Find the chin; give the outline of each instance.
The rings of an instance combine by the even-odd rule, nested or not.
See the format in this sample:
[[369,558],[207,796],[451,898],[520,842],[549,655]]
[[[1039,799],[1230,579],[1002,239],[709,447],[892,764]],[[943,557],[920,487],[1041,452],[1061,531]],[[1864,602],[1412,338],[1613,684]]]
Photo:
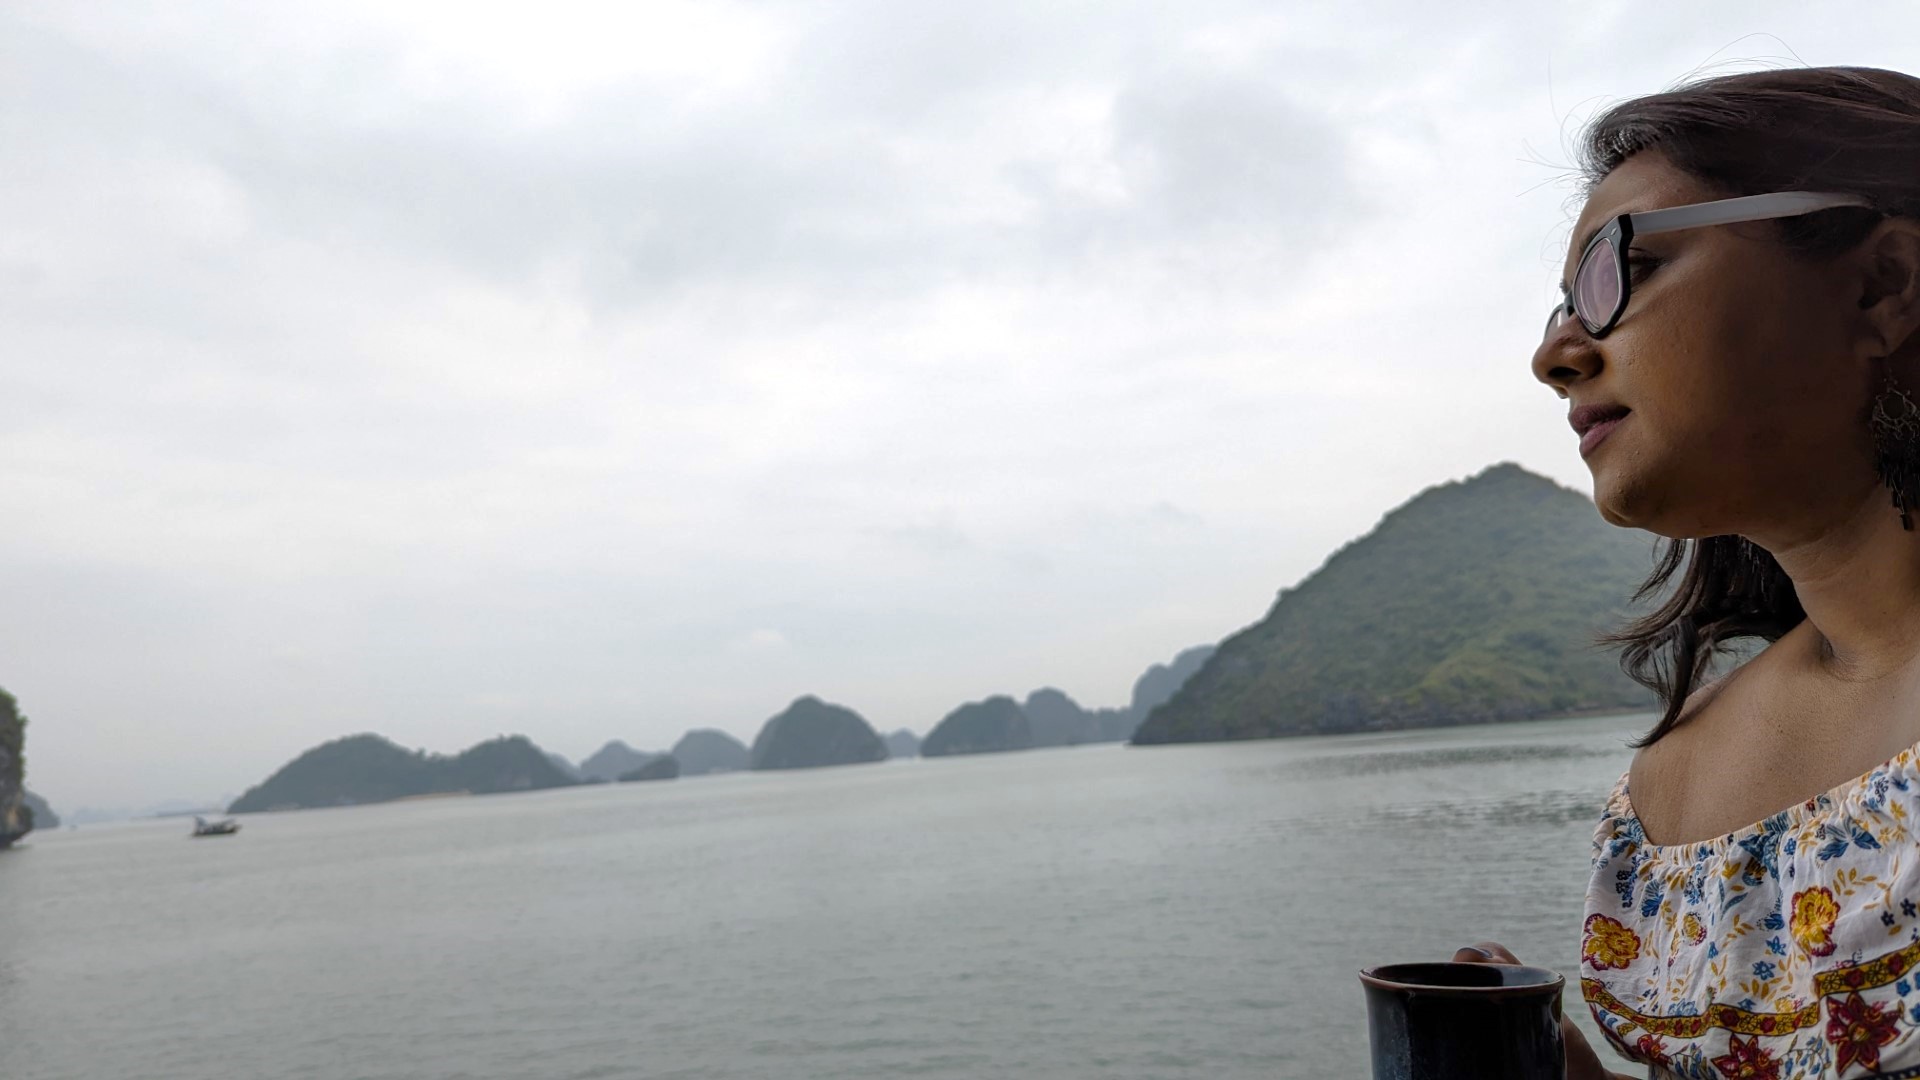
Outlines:
[[1604,521],[1615,527],[1637,529],[1671,540],[1697,539],[1729,531],[1709,527],[1703,522],[1702,511],[1709,509],[1703,499],[1672,490],[1672,481],[1662,484],[1644,472],[1622,472],[1602,467],[1594,470],[1594,503]]
[[1596,464],[1592,467],[1594,503],[1603,520],[1616,527],[1641,529],[1666,535],[1653,519],[1660,516],[1653,511],[1659,500],[1652,498],[1652,492],[1644,477],[1625,474],[1616,466]]
[[1595,504],[1601,516],[1608,524],[1622,528],[1641,528],[1640,523],[1625,513],[1621,509],[1596,495]]

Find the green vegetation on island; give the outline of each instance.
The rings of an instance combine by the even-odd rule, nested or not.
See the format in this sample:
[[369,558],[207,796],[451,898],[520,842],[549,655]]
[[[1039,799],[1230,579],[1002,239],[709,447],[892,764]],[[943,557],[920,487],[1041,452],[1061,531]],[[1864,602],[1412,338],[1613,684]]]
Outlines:
[[1588,497],[1508,463],[1462,481],[1430,488],[1390,513],[1368,535],[1343,547],[1295,588],[1285,589],[1263,620],[1225,640],[1194,676],[1146,718],[1132,739],[1136,745],[1255,738],[1515,720],[1582,711],[1647,707],[1652,695],[1622,674],[1612,653],[1594,645],[1595,636],[1621,620],[1631,596],[1651,568],[1652,537],[1604,523]]
[[0,688],[0,850],[8,847],[36,827],[33,811],[24,801],[24,733],[26,718],[19,711],[16,699]]
[[751,755],[747,746],[727,733],[712,729],[697,729],[686,732],[669,752],[679,764],[681,776],[694,776],[720,772],[743,771],[750,767]]
[[361,734],[328,742],[305,752],[234,802],[228,811],[236,813],[373,803],[408,797],[438,794],[487,794],[568,786],[574,783],[525,736],[506,736],[483,742],[452,757],[405,749],[378,735]]
[[867,721],[850,709],[825,702],[811,695],[796,699],[788,708],[765,723],[751,748],[750,761],[753,770],[795,769],[883,761],[889,756],[884,742]]
[[1031,749],[1035,744],[1033,728],[1027,715],[1011,697],[1001,695],[961,706],[942,719],[921,743],[920,752],[922,757],[934,757]]

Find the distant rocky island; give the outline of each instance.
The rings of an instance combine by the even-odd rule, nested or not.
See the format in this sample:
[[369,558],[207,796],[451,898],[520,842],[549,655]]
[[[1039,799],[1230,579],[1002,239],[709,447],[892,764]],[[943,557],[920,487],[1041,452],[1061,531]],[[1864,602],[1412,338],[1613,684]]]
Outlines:
[[486,794],[562,787],[575,783],[524,736],[505,736],[478,744],[452,757],[405,749],[376,734],[360,734],[328,742],[305,752],[234,802],[228,811],[234,813],[362,804],[433,794]]
[[1058,688],[1046,687],[1032,691],[1022,703],[1002,694],[961,706],[938,722],[919,745],[920,756],[934,757],[1119,742],[1130,740],[1142,719],[1176,692],[1212,655],[1214,646],[1203,645],[1184,650],[1169,664],[1154,664],[1137,679],[1128,706],[1087,709]]
[[19,711],[16,698],[0,688],[0,850],[8,847],[35,828],[34,812],[24,800],[24,734],[26,719]]
[[1510,464],[1501,464],[1464,481],[1432,487],[1391,512],[1367,535],[1343,547],[1296,587],[1283,590],[1264,619],[1227,639],[1179,690],[1146,717],[1131,741],[1138,745],[1362,731],[1524,719],[1587,711],[1649,707],[1653,696],[1622,673],[1610,652],[1593,646],[1594,635],[1620,621],[1630,596],[1651,569],[1652,537],[1604,523],[1588,497]]
[[658,755],[635,750],[623,741],[616,739],[608,742],[593,754],[580,762],[577,768],[582,777],[611,782],[641,767]]
[[60,826],[61,820],[45,800],[32,791],[22,788],[22,803],[30,811],[32,826],[37,829],[54,829]]
[[489,794],[561,787],[584,783],[643,782],[750,769],[793,769],[886,760],[888,749],[858,713],[805,696],[766,723],[752,750],[726,733],[709,729],[688,730],[669,754],[636,750],[620,739],[611,740],[577,766],[558,754],[545,752],[523,736],[500,737],[451,756],[406,749],[377,734],[361,734],[331,741],[306,751],[232,803],[227,812],[238,813],[365,804],[434,794]]
[[1026,712],[1012,698],[1002,695],[963,705],[947,715],[929,733],[920,746],[921,756],[930,758],[955,755],[1012,751],[1032,748],[1035,744],[1032,724]]
[[747,770],[751,765],[751,753],[748,747],[727,733],[712,729],[696,729],[686,732],[669,752],[678,763],[682,776],[696,776],[714,773]]
[[798,769],[885,761],[889,755],[885,744],[869,723],[852,709],[827,703],[811,695],[799,698],[764,724],[750,751],[750,765],[753,770]]
[[1031,735],[1030,745],[1036,747],[1067,746],[1124,740],[1131,732],[1131,726],[1124,722],[1125,709],[1086,710],[1065,692],[1048,686],[1031,692],[1019,708],[1027,719]]
[[1216,652],[1215,645],[1200,645],[1182,651],[1168,664],[1155,664],[1139,677],[1133,688],[1131,703],[1127,711],[1130,726],[1123,738],[1130,739],[1137,726],[1147,718],[1153,710],[1173,697],[1205,664]]
[[1034,747],[1067,746],[1130,740],[1141,721],[1183,685],[1215,651],[1213,645],[1200,645],[1182,651],[1169,664],[1154,663],[1136,680],[1128,706],[1087,709],[1059,689],[1048,687],[1031,692],[1021,707],[1031,723]]
[[886,736],[885,743],[891,759],[904,759],[918,756],[921,740],[912,730],[901,728]]

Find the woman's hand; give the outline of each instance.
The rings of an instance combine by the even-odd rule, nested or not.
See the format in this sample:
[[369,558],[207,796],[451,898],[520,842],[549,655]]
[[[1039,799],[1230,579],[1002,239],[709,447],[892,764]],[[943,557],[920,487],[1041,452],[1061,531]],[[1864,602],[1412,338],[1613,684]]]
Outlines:
[[[1635,1080],[1628,1076],[1611,1072],[1604,1067],[1597,1052],[1562,1009],[1563,1013],[1560,1023],[1564,1042],[1567,1080]],[[1474,946],[1462,948],[1455,953],[1453,961],[1457,963],[1476,963],[1520,965],[1520,961],[1501,945],[1491,942],[1481,942]]]

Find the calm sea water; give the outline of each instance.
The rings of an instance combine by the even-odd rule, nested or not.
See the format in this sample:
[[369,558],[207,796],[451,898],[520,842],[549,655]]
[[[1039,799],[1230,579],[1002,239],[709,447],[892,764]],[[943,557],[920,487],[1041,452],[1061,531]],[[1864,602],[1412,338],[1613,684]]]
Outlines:
[[1361,965],[1450,955],[1455,946],[1493,937],[1529,961],[1575,975],[1590,829],[1644,716],[1152,750],[1100,747],[252,816],[237,838],[193,841],[178,820],[45,833],[0,858],[0,1075],[12,1080],[279,1078],[1367,1077]]

